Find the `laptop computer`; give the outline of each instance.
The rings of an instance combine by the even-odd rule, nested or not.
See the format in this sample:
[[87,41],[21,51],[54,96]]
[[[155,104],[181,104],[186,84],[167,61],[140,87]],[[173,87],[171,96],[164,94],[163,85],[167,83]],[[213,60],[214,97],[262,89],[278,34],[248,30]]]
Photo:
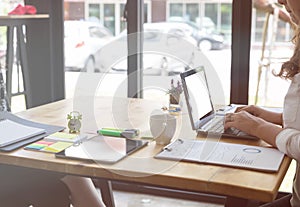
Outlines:
[[[227,137],[236,138],[258,139],[258,138],[247,134],[243,132],[236,129],[231,129],[224,131],[224,125],[223,127],[225,113],[216,113],[216,112],[212,103],[211,96],[209,89],[204,67],[200,66],[200,67],[186,71],[180,74],[181,79],[187,106],[189,116],[193,130],[197,130],[201,134],[206,135]],[[229,111],[234,111],[235,109],[233,108]]]

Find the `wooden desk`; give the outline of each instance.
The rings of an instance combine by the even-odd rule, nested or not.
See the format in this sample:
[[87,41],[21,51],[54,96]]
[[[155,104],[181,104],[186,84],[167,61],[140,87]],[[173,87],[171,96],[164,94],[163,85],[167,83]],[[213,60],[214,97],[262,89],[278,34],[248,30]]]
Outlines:
[[[112,165],[108,165],[93,163],[87,163],[82,161],[58,159],[52,154],[28,151],[21,149],[8,153],[0,153],[0,163],[8,164],[54,171],[72,174],[88,176],[94,178],[102,178],[108,180],[114,180],[137,184],[160,186],[168,188],[208,193],[227,196],[226,206],[247,206],[248,200],[253,200],[267,202],[272,201],[276,196],[280,185],[287,171],[291,160],[285,157],[278,173],[268,173],[213,165],[171,161],[154,159],[153,156],[160,151],[162,147],[152,142],[148,146],[119,162]],[[67,125],[66,115],[74,109],[80,110],[80,106],[89,107],[88,110],[82,108],[83,118],[83,126],[82,131],[88,133],[95,133],[96,128],[112,126],[115,127],[134,127],[145,131],[148,127],[149,116],[154,109],[160,109],[161,105],[157,102],[138,99],[104,98],[96,98],[94,104],[94,111],[87,104],[87,98],[78,98],[74,104],[72,100],[65,100],[30,109],[26,111],[19,113],[21,117],[40,122],[65,126]],[[239,141],[239,143],[243,143],[255,145],[265,145],[260,141]],[[190,123],[179,120],[182,126]],[[98,126],[92,121],[96,118]],[[233,142],[229,138],[223,141]]]

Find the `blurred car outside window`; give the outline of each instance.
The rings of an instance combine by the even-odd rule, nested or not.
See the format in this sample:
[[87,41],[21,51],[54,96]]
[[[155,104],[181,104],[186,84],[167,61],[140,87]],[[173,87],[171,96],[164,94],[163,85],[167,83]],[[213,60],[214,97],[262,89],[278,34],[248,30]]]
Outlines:
[[[145,23],[143,37],[144,37],[143,66],[143,74],[147,75],[170,76],[184,71],[193,65],[194,54],[194,50],[197,50],[197,41],[192,36],[192,30],[189,26],[185,27],[182,24],[163,22],[157,23]],[[127,71],[127,31],[125,30],[119,35],[115,39],[101,49],[100,57],[101,55],[103,61],[101,64],[101,72],[123,72]]]
[[206,19],[206,21],[203,21],[203,26],[192,21],[186,20],[182,17],[170,17],[168,20],[169,23],[173,23],[182,24],[182,27],[186,28],[187,32],[188,30],[192,31],[190,33],[193,38],[197,41],[197,45],[200,49],[201,51],[218,50],[223,49],[225,46],[225,41],[224,34],[220,33],[215,30],[215,26],[211,19],[207,17],[208,18],[202,18],[202,20]]
[[64,39],[65,55],[65,71],[74,71],[95,72],[99,71],[101,59],[99,59],[99,53],[101,48],[112,39],[114,38],[113,34],[105,27],[99,23],[86,21],[64,21],[64,29],[65,35]]

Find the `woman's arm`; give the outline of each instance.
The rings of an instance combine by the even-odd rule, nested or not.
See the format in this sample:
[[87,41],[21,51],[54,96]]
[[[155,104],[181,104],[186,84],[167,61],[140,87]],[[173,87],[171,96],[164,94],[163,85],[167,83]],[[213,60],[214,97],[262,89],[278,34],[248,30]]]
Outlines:
[[276,145],[278,149],[286,154],[290,157],[297,160],[299,163],[300,159],[300,131],[295,129],[287,128],[281,131],[276,138]]
[[276,147],[276,141],[275,141],[278,134],[283,130],[282,127],[281,127],[276,124],[267,121],[246,111],[247,110],[242,110],[236,113],[226,114],[224,126],[225,130],[231,127],[233,127],[238,129],[244,132],[262,139],[268,143]]
[[275,112],[268,110],[262,108],[254,105],[250,105],[248,106],[238,107],[236,111],[237,112],[244,111],[242,110],[246,111],[251,114],[255,116],[263,119],[268,122],[270,122],[274,124],[281,125],[283,124],[282,117],[282,113]]

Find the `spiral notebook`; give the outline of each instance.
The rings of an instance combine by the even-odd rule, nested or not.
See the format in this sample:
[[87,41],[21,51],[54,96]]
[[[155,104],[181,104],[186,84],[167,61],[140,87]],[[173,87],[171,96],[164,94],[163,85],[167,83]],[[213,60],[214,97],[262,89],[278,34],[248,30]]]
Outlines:
[[24,125],[8,119],[0,119],[0,147],[2,147],[30,138],[44,133],[47,131],[44,129],[30,126]]
[[162,151],[155,156],[155,158],[181,161],[185,161],[212,164],[228,166],[240,168],[244,168],[262,171],[273,172],[278,171],[284,157],[284,153],[281,152],[274,148],[262,147],[238,144],[210,141],[195,140],[183,139],[178,139],[165,147]]

